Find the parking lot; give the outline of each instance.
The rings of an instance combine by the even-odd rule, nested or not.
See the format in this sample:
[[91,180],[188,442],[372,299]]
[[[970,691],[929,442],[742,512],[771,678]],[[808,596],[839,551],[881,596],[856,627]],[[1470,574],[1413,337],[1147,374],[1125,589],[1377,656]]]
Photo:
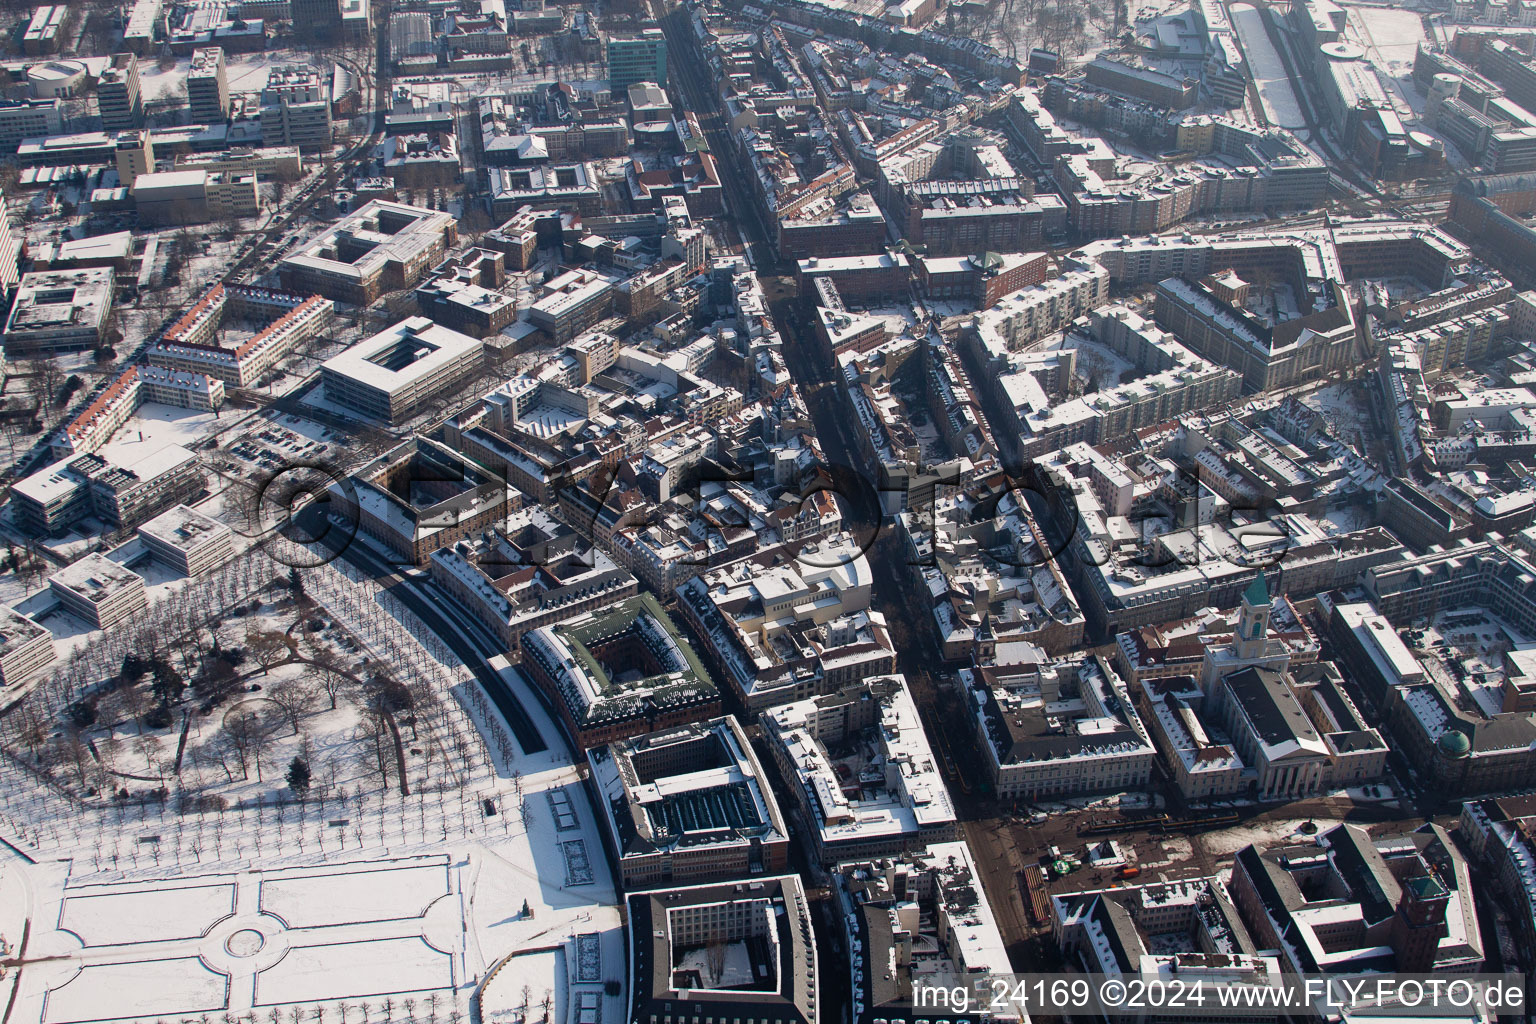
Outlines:
[[314,423],[304,424],[311,433],[302,433],[283,423],[264,418],[253,419],[250,428],[229,438],[220,448],[224,456],[220,469],[247,478],[261,479],[298,464],[324,464],[338,454],[334,431]]

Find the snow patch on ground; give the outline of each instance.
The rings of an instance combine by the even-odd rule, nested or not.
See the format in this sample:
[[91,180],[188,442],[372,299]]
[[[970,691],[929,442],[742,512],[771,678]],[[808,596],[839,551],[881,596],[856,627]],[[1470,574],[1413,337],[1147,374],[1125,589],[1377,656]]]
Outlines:
[[1265,822],[1255,822],[1205,833],[1198,837],[1201,844],[1208,854],[1215,857],[1229,857],[1251,845],[1269,846],[1293,842],[1308,842],[1313,838],[1298,831],[1307,819],[1296,819]]

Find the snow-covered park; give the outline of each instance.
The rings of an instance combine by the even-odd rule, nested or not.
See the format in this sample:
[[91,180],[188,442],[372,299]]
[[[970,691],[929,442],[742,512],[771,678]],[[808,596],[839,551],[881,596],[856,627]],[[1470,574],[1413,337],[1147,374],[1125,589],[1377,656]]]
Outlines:
[[[347,1022],[468,1020],[473,999],[483,1019],[509,1024],[620,1019],[624,1012],[625,940],[596,817],[560,733],[512,665],[494,660],[548,747],[535,755],[523,752],[467,668],[393,597],[342,563],[301,570],[299,598],[288,570],[255,548],[205,579],[168,592],[127,630],[90,636],[0,727],[0,940],[24,965],[0,978],[0,998],[14,998],[19,1018],[62,1024],[93,1021]],[[187,685],[179,691],[154,667],[122,697],[123,655],[144,650],[142,629],[161,637],[161,658]],[[255,715],[264,734],[260,771],[252,747],[242,757],[228,736],[231,716]],[[209,652],[239,649],[245,656],[215,687],[202,672]],[[295,758],[309,758],[309,777],[296,787],[288,770]]]

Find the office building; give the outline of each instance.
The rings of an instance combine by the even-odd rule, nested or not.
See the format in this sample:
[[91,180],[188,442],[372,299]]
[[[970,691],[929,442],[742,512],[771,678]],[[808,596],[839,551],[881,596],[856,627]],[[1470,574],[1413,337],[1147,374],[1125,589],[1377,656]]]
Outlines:
[[194,51],[187,77],[188,98],[191,116],[194,122],[219,125],[228,119],[231,102],[224,50],[220,47],[207,47]]
[[143,579],[135,572],[101,554],[92,552],[48,578],[50,589],[66,611],[82,619],[97,629],[107,629],[147,609],[147,601]]
[[61,31],[68,14],[68,4],[38,6],[34,11],[22,32],[22,52],[29,56],[45,56],[59,52],[61,45]]
[[760,716],[765,741],[812,831],[814,849],[824,866],[844,859],[903,855],[956,838],[956,813],[903,676],[871,677],[835,693],[771,708]]
[[129,10],[123,34],[123,49],[141,56],[151,53],[155,45],[157,27],[164,25],[163,6],[162,0],[135,0]]
[[48,99],[36,99],[13,101],[0,101],[0,151],[15,152],[24,140],[59,135],[63,130],[63,100],[55,97]]
[[175,158],[176,170],[202,170],[210,172],[232,172],[255,175],[260,181],[281,180],[295,180],[303,175],[303,162],[299,148],[291,146],[278,146],[234,149],[212,152],[179,153]]
[[517,301],[515,297],[478,283],[474,274],[461,267],[439,267],[438,274],[418,287],[415,292],[419,308],[435,322],[480,339],[497,333],[517,319]]
[[1261,955],[1220,877],[1198,877],[1065,893],[1049,897],[1050,917],[1054,941],[1072,965],[1085,971],[1110,975],[1150,975],[1232,971],[1252,972],[1278,980],[1279,963],[1272,955]]
[[373,200],[329,227],[280,261],[278,268],[284,290],[305,294],[318,294],[337,301],[361,305],[370,305],[385,291],[414,287],[431,267],[438,263],[457,239],[454,215],[385,200]]
[[450,391],[479,372],[483,366],[484,342],[432,322],[426,317],[412,317],[381,332],[321,364],[321,376],[327,399],[358,411],[367,416],[394,425],[414,415],[436,396]]
[[296,33],[300,38],[316,41],[337,41],[342,34],[343,20],[343,5],[341,0],[290,0],[291,17]]
[[[981,879],[975,858],[965,841],[936,843],[904,855],[844,861],[832,869],[832,880],[847,949],[891,952],[887,955],[842,957],[840,967],[849,973],[854,1010],[846,1019],[855,1024],[873,1024],[934,1019],[925,991],[936,976],[976,979],[1009,974],[1011,967],[1006,947]],[[989,1020],[995,1024],[1027,1024],[1029,1017],[1018,1008],[993,1004],[987,1011],[958,1012],[954,1004],[944,1013],[951,1022]]]
[[148,226],[197,224],[255,216],[259,211],[259,195],[256,174],[234,172],[210,172],[203,170],[177,170],[137,175],[130,191],[140,223]]
[[1479,971],[1484,962],[1482,937],[1472,891],[1471,868],[1442,826],[1429,823],[1407,834],[1372,836],[1359,826],[1341,823],[1325,829],[1313,841],[1239,850],[1232,871],[1231,896],[1259,948],[1278,951],[1283,969],[1289,974],[1392,972],[1457,975]]
[[155,154],[151,133],[143,129],[118,133],[115,142],[115,162],[121,186],[131,189],[139,176],[155,172]]
[[544,294],[529,307],[529,322],[548,333],[556,343],[568,342],[608,316],[613,309],[618,275],[584,267],[576,267],[544,284]]
[[768,781],[741,725],[729,716],[588,749],[587,756],[608,842],[626,890],[753,877],[782,872],[787,866],[789,833]]
[[851,534],[836,534],[807,542],[801,559],[787,564],[760,564],[760,559],[743,558],[688,580],[677,587],[678,612],[692,624],[725,681],[748,710],[755,712],[777,705],[837,691],[860,680],[894,671],[894,652],[882,614],[871,607],[873,576],[870,564]]
[[25,615],[0,604],[0,687],[12,687],[52,664],[57,657],[51,632]]
[[144,126],[144,113],[137,57],[131,53],[116,53],[110,59],[110,63],[101,73],[97,87],[97,99],[103,129],[108,132],[133,130]]
[[98,453],[76,454],[42,469],[15,484],[11,494],[18,526],[35,535],[51,535],[87,517],[94,516],[113,529],[130,529],[171,506],[191,498],[203,488],[197,455],[180,445],[168,444],[147,453],[137,454],[130,464],[122,464]]
[[105,267],[27,273],[22,279],[5,326],[3,340],[6,355],[11,358],[27,358],[59,352],[93,349],[102,345],[114,295],[113,270]]
[[976,721],[978,743],[999,799],[1030,801],[1077,794],[1132,791],[1147,785],[1156,751],[1116,672],[1097,655],[1049,661],[1032,644],[1007,644],[1008,655],[1018,660],[979,665],[959,672]]
[[[478,463],[424,437],[416,436],[387,452],[329,488],[329,497],[344,513],[355,516],[360,530],[400,557],[419,567],[427,564],[433,553],[503,522],[520,496],[505,481]],[[413,488],[412,482],[430,482]]]
[[331,101],[329,83],[315,66],[291,64],[275,66],[270,70],[265,88],[261,92],[259,116],[263,146],[295,146],[304,151],[327,151],[331,144]]
[[234,554],[233,533],[228,526],[184,504],[179,505],[138,527],[138,538],[156,560],[184,576],[194,578],[207,574],[229,560]]
[[640,82],[649,82],[665,87],[668,81],[667,44],[660,28],[648,28],[635,35],[613,36],[607,42],[607,58],[610,90],[615,95],[625,95],[630,86]]
[[523,633],[521,640],[522,670],[546,694],[573,745],[579,751],[646,733],[719,717],[721,697],[703,664],[653,595],[646,593],[607,608],[594,610],[560,623]]
[[628,898],[630,1021],[647,1021],[680,1014],[688,1006],[688,1019],[795,1024],[817,1024],[819,1017],[816,944],[808,901],[798,875],[784,875],[631,894]]

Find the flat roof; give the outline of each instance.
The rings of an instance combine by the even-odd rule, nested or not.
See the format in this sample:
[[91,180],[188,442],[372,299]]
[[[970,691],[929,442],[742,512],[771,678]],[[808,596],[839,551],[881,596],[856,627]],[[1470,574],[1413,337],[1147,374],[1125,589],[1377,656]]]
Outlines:
[[58,261],[103,258],[116,258],[131,257],[133,253],[133,235],[130,230],[67,240],[58,244],[54,257]]
[[26,615],[7,606],[0,605],[0,655],[7,654],[35,641],[42,637],[51,637],[51,632]]
[[54,331],[68,325],[96,328],[110,310],[115,272],[108,266],[30,272],[23,276],[6,325],[6,332]]
[[[437,324],[425,317],[414,317],[403,321],[357,344],[322,364],[322,370],[346,377],[359,383],[392,393],[439,370],[444,366],[483,349],[484,342]],[[400,349],[404,345],[412,346],[409,352]]]
[[207,540],[232,532],[228,526],[182,503],[141,525],[137,530],[140,534],[182,550],[191,550]]
[[[914,834],[955,821],[955,811],[903,675],[871,677],[845,691],[777,706],[764,713],[768,733],[782,748],[818,815],[817,825],[824,843],[870,839],[878,836]],[[853,745],[868,751],[870,759],[864,770],[878,772],[878,780],[860,778],[857,796],[847,792],[835,766],[845,759],[834,760],[821,738],[822,729],[814,724],[820,710],[851,695],[878,702],[881,713],[862,730],[851,730],[829,745],[841,750]]]
[[137,573],[99,553],[92,552],[50,577],[50,584],[70,591],[93,603],[100,603],[120,591],[142,584],[142,579]]
[[[407,261],[442,241],[454,218],[450,213],[380,199],[369,202],[308,241],[299,251],[284,258],[280,264],[316,270],[334,276],[361,277],[378,269],[391,260]],[[337,257],[335,246],[343,240],[365,250],[351,259]],[[386,218],[391,222],[385,225],[380,218]]]
[[134,178],[132,189],[135,193],[145,189],[158,189],[181,188],[203,184],[207,181],[208,172],[200,170],[180,171],[151,172],[138,175]]

